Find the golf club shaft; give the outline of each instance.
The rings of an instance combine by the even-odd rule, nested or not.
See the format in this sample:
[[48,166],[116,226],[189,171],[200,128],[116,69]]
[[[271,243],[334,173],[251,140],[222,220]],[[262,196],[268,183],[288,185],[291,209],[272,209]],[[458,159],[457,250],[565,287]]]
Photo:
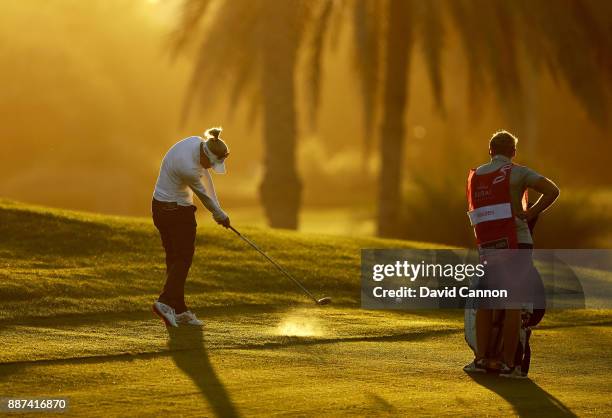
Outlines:
[[244,241],[248,244],[263,256],[269,261],[282,273],[291,280],[299,287],[311,298],[317,303],[319,303],[315,296],[306,289],[298,280],[294,278],[281,266],[270,257],[264,252],[254,243],[243,235],[233,227],[229,226],[230,229],[234,232]]

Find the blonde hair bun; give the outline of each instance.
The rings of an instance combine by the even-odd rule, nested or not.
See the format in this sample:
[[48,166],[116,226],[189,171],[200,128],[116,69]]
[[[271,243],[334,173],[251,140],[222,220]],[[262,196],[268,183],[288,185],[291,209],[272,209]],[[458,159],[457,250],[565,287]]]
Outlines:
[[219,140],[219,137],[223,129],[220,127],[214,127],[206,130],[204,134],[207,139],[210,139]]

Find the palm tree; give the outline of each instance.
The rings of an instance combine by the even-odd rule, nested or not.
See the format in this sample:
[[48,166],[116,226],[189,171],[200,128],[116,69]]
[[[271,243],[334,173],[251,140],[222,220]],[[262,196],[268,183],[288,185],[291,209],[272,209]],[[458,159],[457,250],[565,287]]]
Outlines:
[[[474,104],[480,92],[491,86],[507,112],[517,113],[523,86],[519,62],[524,58],[535,71],[547,70],[560,80],[566,82],[592,118],[602,125],[607,124],[612,82],[612,34],[609,29],[612,12],[612,3],[592,0],[560,0],[553,3],[542,0],[187,0],[182,23],[176,37],[176,49],[181,49],[187,39],[193,37],[199,20],[203,20],[204,32],[190,91],[198,91],[203,100],[208,101],[222,81],[228,81],[232,87],[232,98],[249,97],[262,115],[266,154],[264,178],[260,190],[263,204],[271,226],[296,228],[301,192],[301,184],[295,166],[296,131],[294,74],[297,63],[297,51],[308,42],[312,53],[310,57],[311,105],[316,107],[321,53],[326,32],[333,16],[346,16],[345,11],[351,11],[356,63],[364,97],[366,138],[370,138],[379,109],[382,114],[379,130],[381,165],[379,181],[377,226],[379,235],[395,236],[402,205],[402,190],[404,139],[404,117],[409,97],[410,63],[417,46],[423,52],[438,109],[444,113],[441,53],[449,24],[459,33],[468,65],[471,96]],[[222,57],[224,65],[214,66],[214,59]]]
[[478,98],[479,92],[491,85],[503,106],[510,113],[517,114],[523,86],[519,62],[525,58],[535,70],[546,70],[567,83],[592,118],[601,125],[607,124],[612,82],[612,35],[610,31],[612,3],[586,0],[564,0],[552,3],[544,0],[357,0],[346,2],[351,8],[357,69],[360,76],[366,116],[365,127],[369,138],[377,108],[382,108],[382,118],[379,131],[381,164],[379,179],[377,227],[379,236],[396,236],[402,200],[402,181],[404,142],[404,117],[408,102],[410,59],[418,42],[424,54],[433,91],[439,110],[444,113],[442,97],[443,90],[441,53],[448,23],[458,31],[468,63],[472,101]]
[[306,29],[314,22],[326,22],[332,3],[319,0],[187,0],[184,6],[182,19],[174,39],[175,50],[180,51],[201,31],[201,42],[197,54],[197,60],[189,88],[190,93],[185,109],[189,109],[191,102],[197,94],[206,103],[220,93],[219,87],[230,87],[232,106],[241,98],[248,98],[254,107],[253,112],[261,116],[264,144],[264,173],[260,188],[260,196],[270,227],[297,229],[298,215],[301,199],[302,185],[296,167],[296,97],[295,75],[300,47],[307,43],[310,51],[308,63],[313,69],[311,78],[313,94],[310,99],[313,107],[317,102],[318,76],[322,39]]

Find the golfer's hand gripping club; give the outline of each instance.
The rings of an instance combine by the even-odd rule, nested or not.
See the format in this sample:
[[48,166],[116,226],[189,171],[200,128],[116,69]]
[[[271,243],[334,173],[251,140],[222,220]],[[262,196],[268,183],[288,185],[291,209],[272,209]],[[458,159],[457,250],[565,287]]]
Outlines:
[[220,221],[218,221],[218,224],[226,228],[231,228],[230,218],[228,217],[226,217],[226,218]]

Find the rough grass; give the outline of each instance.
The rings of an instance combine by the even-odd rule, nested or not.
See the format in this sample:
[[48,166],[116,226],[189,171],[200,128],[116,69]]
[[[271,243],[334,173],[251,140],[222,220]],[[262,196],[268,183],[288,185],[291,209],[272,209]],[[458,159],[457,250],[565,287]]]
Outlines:
[[[149,308],[148,303],[158,294],[163,282],[165,269],[163,252],[157,232],[149,219],[112,217],[43,208],[0,201],[0,292],[3,296],[0,319],[50,316],[73,313],[136,312]],[[272,266],[231,232],[211,224],[200,225],[197,241],[197,249],[187,288],[191,305],[200,307],[254,304],[288,304],[304,300],[292,283],[275,272]],[[239,225],[240,230],[277,259],[317,294],[333,294],[338,303],[358,303],[359,294],[358,281],[360,248],[403,247],[427,247],[426,243],[381,240],[372,238],[357,239],[248,228]]]
[[463,340],[462,312],[448,311],[381,312],[359,310],[359,250],[363,248],[432,247],[427,243],[334,237],[238,227],[303,280],[316,294],[333,296],[335,304],[325,307],[310,306],[294,287],[237,238],[221,228],[206,224],[199,227],[197,255],[187,288],[190,304],[206,322],[204,330],[185,328],[167,330],[148,310],[163,281],[163,254],[156,232],[148,219],[119,218],[34,207],[3,201],[0,205],[0,396],[68,396],[71,416],[209,416],[214,415],[385,416],[479,416],[508,415],[535,416],[610,415],[612,408],[609,392],[612,382],[610,311],[551,311],[534,335],[532,380],[514,383],[488,376],[472,379],[460,369],[472,357]]

